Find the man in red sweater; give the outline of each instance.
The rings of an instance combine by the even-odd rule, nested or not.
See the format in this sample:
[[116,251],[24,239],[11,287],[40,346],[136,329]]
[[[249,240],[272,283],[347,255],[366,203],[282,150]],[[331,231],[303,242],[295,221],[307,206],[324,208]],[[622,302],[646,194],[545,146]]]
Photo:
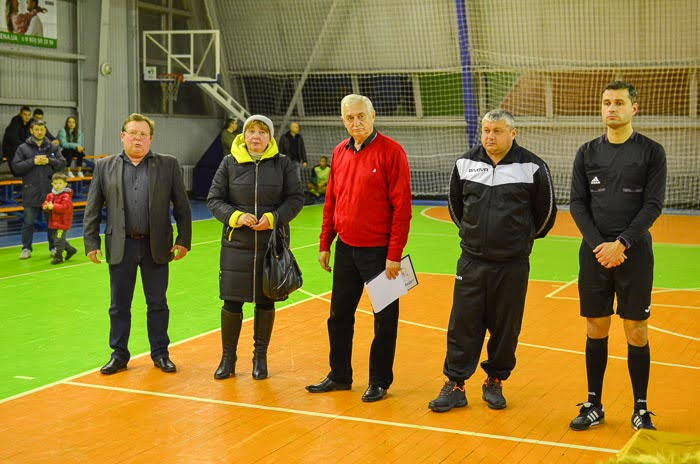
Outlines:
[[[399,144],[374,129],[375,113],[371,100],[364,96],[352,94],[345,96],[341,102],[342,120],[350,136],[335,147],[332,159],[333,164],[326,193],[320,242],[319,264],[330,273],[330,246],[337,234],[335,265],[328,329],[330,345],[330,373],[320,383],[306,386],[307,392],[316,393],[350,389],[352,382],[351,356],[355,314],[363,289],[364,283],[384,271],[389,279],[398,277],[402,252],[407,240],[411,216],[410,172],[405,152]],[[399,304],[396,300],[374,316],[374,339],[371,346],[369,369],[369,385],[362,397],[363,402],[378,401],[384,397],[393,380],[393,369],[398,324]]]

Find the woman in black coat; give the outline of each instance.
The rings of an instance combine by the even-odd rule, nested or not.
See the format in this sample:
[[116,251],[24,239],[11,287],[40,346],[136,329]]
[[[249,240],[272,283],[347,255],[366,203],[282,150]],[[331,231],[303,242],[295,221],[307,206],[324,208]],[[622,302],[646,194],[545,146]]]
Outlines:
[[225,156],[216,173],[207,197],[207,205],[212,213],[223,225],[219,280],[220,286],[220,297],[224,302],[221,313],[222,359],[215,373],[215,379],[224,379],[235,374],[236,349],[242,322],[242,307],[244,302],[255,302],[254,332],[253,379],[263,379],[268,377],[266,356],[275,316],[274,303],[262,293],[262,264],[268,241],[275,222],[289,235],[289,223],[303,207],[304,195],[291,159],[279,154],[272,122],[265,116],[253,115],[245,121],[242,133],[234,139],[230,156]]

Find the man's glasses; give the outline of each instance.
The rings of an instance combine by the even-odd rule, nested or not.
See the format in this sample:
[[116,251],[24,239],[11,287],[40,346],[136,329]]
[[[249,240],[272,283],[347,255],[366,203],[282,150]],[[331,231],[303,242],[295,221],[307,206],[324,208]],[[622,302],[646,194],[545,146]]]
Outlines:
[[139,132],[133,131],[125,131],[124,133],[133,139],[150,137],[150,133]]

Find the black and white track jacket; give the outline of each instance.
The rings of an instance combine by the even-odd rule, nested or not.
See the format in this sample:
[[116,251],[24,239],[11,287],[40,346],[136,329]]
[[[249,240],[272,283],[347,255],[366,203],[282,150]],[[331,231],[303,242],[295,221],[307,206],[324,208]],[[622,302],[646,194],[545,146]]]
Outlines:
[[460,229],[461,247],[465,254],[478,260],[501,262],[525,258],[530,255],[534,239],[544,237],[553,226],[557,211],[551,175],[547,164],[536,155],[520,146],[515,141],[507,155],[495,166],[480,143],[456,161],[451,176],[448,206],[452,219]]

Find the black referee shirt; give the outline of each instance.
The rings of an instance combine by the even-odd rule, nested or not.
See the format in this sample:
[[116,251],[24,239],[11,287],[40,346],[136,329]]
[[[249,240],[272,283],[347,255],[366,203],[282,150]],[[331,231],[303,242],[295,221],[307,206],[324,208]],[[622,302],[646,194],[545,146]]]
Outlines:
[[629,139],[621,144],[610,143],[605,135],[586,143],[578,149],[573,167],[570,211],[586,242],[592,249],[601,243],[619,238],[628,248],[645,235],[661,212],[664,200],[666,179],[666,158],[664,149],[660,144],[634,131]]

